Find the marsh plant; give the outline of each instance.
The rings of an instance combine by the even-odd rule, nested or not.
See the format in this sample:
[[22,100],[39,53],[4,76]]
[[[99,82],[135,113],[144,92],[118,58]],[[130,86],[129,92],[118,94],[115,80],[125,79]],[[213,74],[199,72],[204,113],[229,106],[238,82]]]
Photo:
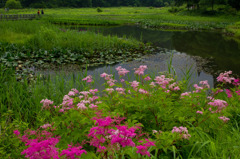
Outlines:
[[26,130],[26,126],[18,121],[18,128],[14,127],[15,123],[11,122],[12,126],[7,128],[12,131],[10,136],[4,136],[0,139],[5,142],[10,137],[9,143],[1,152],[9,152],[11,157],[12,148],[19,147],[12,155],[18,158],[22,157],[29,158],[143,158],[186,158],[199,157],[203,158],[210,157],[227,157],[239,158],[239,143],[237,142],[239,138],[239,117],[240,83],[239,79],[234,78],[231,71],[221,73],[217,79],[219,83],[218,87],[211,89],[207,81],[203,81],[193,85],[193,91],[187,91],[186,81],[177,81],[174,75],[161,73],[154,77],[144,73],[147,68],[146,64],[134,69],[135,80],[129,82],[126,77],[130,71],[120,66],[116,68],[120,78],[116,80],[112,74],[103,73],[99,76],[105,80],[105,89],[101,92],[93,87],[94,80],[91,75],[85,76],[82,80],[83,86],[78,90],[74,88],[69,91],[66,95],[62,96],[61,102],[55,102],[46,98],[39,101],[42,105],[41,111],[36,116],[37,127]]

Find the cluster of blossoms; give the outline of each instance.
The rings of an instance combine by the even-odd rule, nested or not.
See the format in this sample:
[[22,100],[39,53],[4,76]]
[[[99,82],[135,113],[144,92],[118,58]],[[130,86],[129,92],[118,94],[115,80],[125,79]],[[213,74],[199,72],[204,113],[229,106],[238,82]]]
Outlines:
[[181,98],[185,98],[183,97],[185,96],[191,97],[192,92],[185,92],[181,94]]
[[160,75],[162,76],[156,76],[154,80],[155,80],[155,82],[150,84],[152,85],[153,87],[155,83],[156,84],[160,86],[161,88],[166,89],[168,84],[171,84],[169,83],[175,79],[170,78],[166,78],[166,76],[164,75]]
[[[81,150],[82,147],[72,147],[72,146],[66,150],[63,150],[60,154],[57,147],[56,149],[56,145],[59,141],[60,137],[53,137],[53,134],[50,132],[43,130],[45,131],[39,131],[27,130],[23,136],[20,136],[20,132],[18,130],[14,130],[14,132],[13,132],[20,140],[26,144],[24,145],[29,147],[22,151],[21,155],[25,155],[26,158],[36,159],[43,158],[49,159],[51,158],[56,159],[60,159],[59,155],[60,156],[65,156],[70,159],[76,159],[77,156],[81,156],[83,152],[84,153],[88,153],[84,150]],[[36,139],[31,139],[31,138],[35,138]]]
[[152,146],[157,146],[154,144],[155,143],[147,139],[145,139],[145,141],[139,140],[141,141],[137,141],[142,144],[137,146],[136,145],[137,151],[137,153],[140,153],[142,155],[148,155],[150,158],[150,152],[148,152],[148,149]]
[[[91,145],[97,148],[97,152],[104,153],[110,150],[111,151],[113,152],[118,151],[122,148],[127,147],[125,146],[135,147],[136,145],[133,140],[137,138],[137,134],[136,131],[141,129],[140,128],[140,127],[136,125],[130,128],[126,125],[120,125],[124,118],[114,117],[116,118],[106,117],[97,117],[92,119],[96,121],[95,124],[96,126],[91,128],[89,132],[88,136],[90,139],[90,145]],[[136,148],[138,149],[137,153],[139,153],[143,155],[149,155],[151,154],[147,151],[150,146],[155,146],[154,144],[147,139],[144,140],[148,141],[142,145],[137,146]],[[142,141],[138,141],[141,142],[142,144]]]
[[117,81],[112,78],[114,76],[110,74],[111,75],[105,74],[107,73],[103,73],[99,76],[103,78],[107,81],[107,83],[110,87],[115,85],[115,84]]
[[179,127],[173,127],[172,132],[172,133],[176,133],[175,132],[179,134],[180,134],[181,138],[185,139],[189,139],[191,136],[192,135],[188,134],[188,131],[186,127],[179,126],[181,127],[177,128]]
[[[83,110],[88,109],[88,107],[92,109],[98,107],[97,104],[102,103],[99,101],[97,101],[99,97],[95,95],[98,91],[97,89],[91,89],[88,91],[83,91],[79,92],[78,90],[74,89],[73,89],[68,93],[69,94],[64,96],[62,104],[61,104],[58,106],[53,106],[56,110],[56,108],[59,109],[59,112],[63,112],[70,109],[79,109]],[[41,101],[43,104],[43,109],[47,109],[50,107],[49,104],[54,103],[52,102],[50,103],[49,100],[46,99]]]
[[197,84],[194,84],[195,91],[192,92],[194,93],[200,93],[201,91],[202,90],[206,88],[209,89],[210,88],[210,84],[209,86],[207,79],[206,81],[201,81],[198,83],[202,86],[198,86]]
[[175,91],[176,91],[180,90],[179,86],[175,86],[178,84],[176,82],[172,83],[172,84],[168,86],[170,90]]
[[96,147],[98,152],[105,152],[105,151],[110,149],[119,150],[121,145],[123,147],[130,146],[134,147],[136,145],[135,144],[132,140],[136,135],[135,131],[139,129],[139,127],[134,127],[128,128],[128,126],[123,125],[120,125],[121,121],[125,118],[116,118],[112,119],[111,117],[107,117],[103,118],[92,118],[96,121],[95,125],[97,126],[91,128],[89,132],[88,136],[90,139],[90,145],[94,146]]
[[115,69],[118,71],[119,76],[124,76],[131,71],[126,70],[128,69],[123,68],[120,66]]
[[215,107],[216,110],[214,112],[211,107],[210,109],[209,107],[209,111],[211,111],[213,113],[219,113],[220,112],[228,106],[228,103],[226,101],[218,99],[214,99],[213,101],[208,103],[208,105]]
[[222,122],[227,122],[229,119],[230,121],[230,119],[224,116],[220,117],[217,117],[222,120],[224,121]]
[[220,82],[227,83],[231,84],[235,79],[235,78],[229,76],[232,74],[232,71],[227,71],[229,72],[225,71],[227,72],[222,73],[217,77],[217,81]]
[[91,83],[93,80],[91,75],[90,75],[86,77],[81,80],[88,82],[86,83]]
[[140,75],[144,75],[144,71],[148,68],[147,67],[146,65],[140,65],[139,68],[135,68],[134,70],[135,70],[134,74],[136,74],[140,76]]
[[46,99],[44,99],[39,102],[44,104],[43,105],[42,109],[50,109],[50,105],[54,104],[53,103],[53,101]]
[[75,159],[79,158],[75,156],[80,156],[84,153],[87,154],[87,151],[82,149],[83,148],[82,146],[74,147],[72,145],[68,145],[68,149],[61,151],[63,152],[59,155],[61,156],[65,156],[70,159]]

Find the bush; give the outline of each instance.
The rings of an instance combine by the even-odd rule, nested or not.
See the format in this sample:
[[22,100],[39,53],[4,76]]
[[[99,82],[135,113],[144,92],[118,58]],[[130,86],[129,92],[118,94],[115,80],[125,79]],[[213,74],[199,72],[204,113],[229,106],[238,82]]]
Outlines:
[[97,12],[103,12],[103,10],[102,9],[98,7],[97,10]]
[[6,8],[13,9],[18,9],[22,8],[20,1],[14,0],[8,0],[5,5]]
[[181,11],[182,9],[183,8],[173,7],[167,10],[171,13],[176,13]]

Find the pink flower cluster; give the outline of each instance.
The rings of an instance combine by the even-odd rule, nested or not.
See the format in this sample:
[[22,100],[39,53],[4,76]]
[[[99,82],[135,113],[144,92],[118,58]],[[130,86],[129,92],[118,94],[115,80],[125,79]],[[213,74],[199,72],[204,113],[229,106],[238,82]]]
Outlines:
[[230,119],[224,116],[220,117],[217,117],[222,120],[224,121],[222,122],[227,122],[229,119],[230,121]]
[[82,81],[86,81],[87,83],[91,83],[93,80],[91,75],[88,76],[82,79]]
[[222,73],[217,77],[217,81],[220,82],[227,83],[231,84],[233,80],[234,82],[235,78],[229,76],[232,74],[232,71],[227,71],[229,72],[225,71],[227,72]]
[[123,88],[118,88],[120,87],[116,88],[116,91],[120,94],[125,94],[125,89]]
[[178,87],[176,82],[175,82],[173,83],[168,86],[170,90],[175,91],[176,91],[180,90],[179,85]]
[[233,83],[233,85],[238,86],[240,85],[240,79],[238,78],[239,79],[235,79]]
[[[62,156],[66,156],[66,158],[71,159],[77,159],[84,153],[87,154],[87,151],[82,149],[83,148],[82,146],[74,147],[72,145],[68,145],[68,149],[61,151],[63,152],[59,155]],[[78,156],[79,156],[79,157],[75,157]]]
[[218,99],[214,100],[212,101],[214,102],[209,102],[208,105],[210,105],[216,108],[216,111],[213,111],[212,108],[209,108],[209,110],[213,113],[218,113],[222,111],[222,110],[228,106],[228,103],[226,101]]
[[140,67],[138,68],[134,68],[135,72],[134,73],[140,76],[140,75],[144,75],[144,71],[148,68],[147,67],[146,65],[140,65]]
[[184,96],[188,96],[191,97],[191,92],[185,92],[181,94],[181,98],[184,98]]
[[51,124],[45,124],[39,127],[42,127],[40,128],[47,129],[48,127],[52,127],[52,125]]
[[58,148],[55,147],[56,145],[59,141],[59,139],[55,138],[48,138],[48,139],[41,141],[39,141],[39,142],[35,140],[29,143],[27,146],[30,146],[22,152],[21,155],[25,155],[26,158],[35,159],[44,158],[48,159],[52,158],[55,159],[59,159],[58,154]]
[[53,103],[53,101],[47,99],[43,99],[43,101],[42,99],[40,103],[43,103],[43,105],[42,109],[50,109],[50,105],[54,104]]
[[157,146],[154,144],[155,143],[147,139],[144,140],[146,141],[141,141],[141,140],[137,142],[143,143],[141,144],[143,145],[136,146],[137,150],[137,153],[140,153],[142,155],[148,155],[150,158],[150,152],[147,150],[152,146]]
[[107,81],[107,83],[110,87],[115,85],[115,82],[118,82],[112,78],[114,76],[110,74],[111,75],[105,74],[107,73],[103,73],[99,76],[103,78]]
[[195,112],[198,114],[204,114],[202,113],[204,112],[200,111]]
[[140,128],[137,126],[129,128],[128,126],[124,125],[120,125],[121,121],[125,118],[116,118],[112,119],[111,117],[99,118],[100,117],[96,118],[92,118],[96,121],[95,125],[97,126],[91,128],[89,132],[88,136],[90,139],[90,145],[91,145],[97,148],[97,152],[105,152],[108,150],[112,150],[116,151],[120,150],[121,146],[124,147],[129,146],[134,147],[135,143],[133,142],[133,138],[135,138],[137,134],[134,132]]
[[162,76],[156,76],[154,80],[155,80],[155,84],[156,84],[163,88],[164,89],[166,89],[168,84],[172,81],[174,80],[171,78],[166,78],[165,75],[160,75]]
[[98,91],[97,89],[91,89],[88,91],[83,91],[79,92],[78,90],[74,89],[73,89],[68,93],[69,94],[64,96],[62,104],[61,104],[58,106],[54,106],[55,109],[59,109],[59,112],[63,112],[70,109],[79,109],[83,110],[88,109],[88,107],[92,109],[97,107],[97,104],[101,101],[97,101],[99,97],[95,95]]
[[177,128],[179,127],[173,127],[172,132],[173,134],[175,132],[180,134],[183,139],[188,139],[192,136],[189,134],[188,135],[188,131],[186,127],[179,126],[181,127]]
[[[21,152],[21,155],[25,155],[26,158],[35,159],[60,159],[59,156],[58,148],[55,147],[56,145],[59,141],[60,137],[53,137],[53,133],[43,130],[45,131],[39,131],[27,130],[23,136],[19,136],[20,132],[17,130],[15,130],[14,133],[15,134],[23,141],[21,142],[25,142],[25,146],[28,146],[28,148]],[[83,151],[81,146],[77,147],[72,147],[70,144],[68,150],[62,150],[62,151],[60,155],[61,156],[67,155],[65,156],[70,159],[75,159],[82,155],[82,153],[87,153],[84,149]],[[31,138],[36,138],[34,139],[29,139]]]
[[136,91],[138,86],[139,86],[139,82],[135,81],[131,82],[128,83],[130,83],[132,88]]
[[116,69],[118,72],[119,76],[124,76],[131,71],[126,70],[126,69],[121,67],[121,66],[117,67]]

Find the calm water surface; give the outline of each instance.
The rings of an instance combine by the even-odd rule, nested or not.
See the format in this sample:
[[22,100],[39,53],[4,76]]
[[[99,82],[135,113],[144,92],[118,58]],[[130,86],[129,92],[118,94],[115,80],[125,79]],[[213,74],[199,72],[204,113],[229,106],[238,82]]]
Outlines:
[[[101,33],[105,35],[116,35],[120,37],[131,37],[146,43],[150,43],[155,46],[166,48],[165,51],[152,55],[148,55],[140,59],[134,61],[122,63],[114,65],[96,67],[88,69],[88,74],[94,75],[97,79],[96,84],[99,87],[103,81],[99,76],[103,72],[115,74],[116,78],[118,79],[115,69],[117,66],[121,66],[133,72],[133,69],[138,67],[141,65],[148,65],[148,73],[152,75],[156,75],[160,72],[168,70],[168,64],[172,56],[172,64],[178,76],[179,80],[183,78],[187,69],[191,68],[192,77],[190,82],[193,83],[203,80],[208,80],[212,88],[216,83],[216,77],[221,72],[231,70],[236,74],[240,75],[240,44],[228,37],[223,36],[221,33],[214,32],[180,31],[163,31],[146,29],[135,26],[119,26],[117,27],[82,27],[72,28],[81,31],[92,31]],[[45,71],[44,74],[51,74],[54,72],[50,70],[51,71]],[[133,73],[128,76],[129,80],[133,79]],[[74,74],[81,74],[78,71],[74,71]],[[71,72],[71,69],[66,72]]]

